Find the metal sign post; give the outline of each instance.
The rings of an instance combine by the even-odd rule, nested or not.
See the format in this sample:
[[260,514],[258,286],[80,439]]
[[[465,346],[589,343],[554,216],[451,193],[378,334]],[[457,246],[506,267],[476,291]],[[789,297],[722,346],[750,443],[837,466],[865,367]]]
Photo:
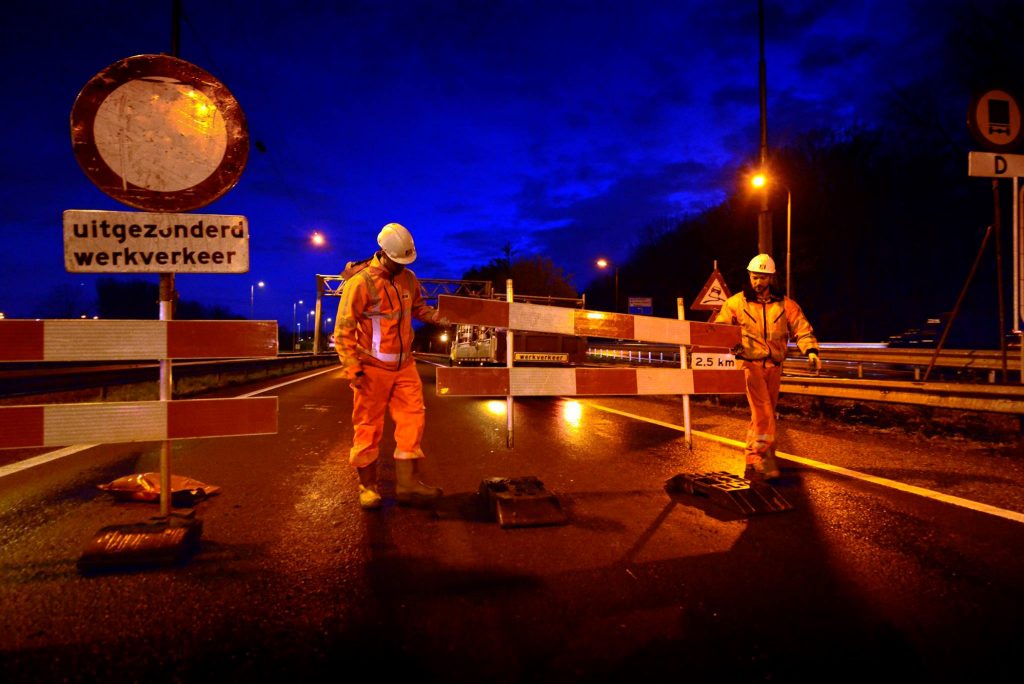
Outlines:
[[[690,396],[684,394],[682,398],[684,419],[684,436],[687,447],[692,450],[693,446],[691,427]],[[687,351],[686,347],[681,345],[679,348],[680,354],[680,365],[683,370],[688,369]],[[685,309],[683,297],[677,298],[677,311],[679,320],[685,320]]]
[[[514,423],[513,419],[514,405],[514,398],[511,393],[506,397],[507,431],[507,447],[511,449],[514,445]],[[510,326],[506,332],[506,364],[509,369],[513,368],[514,360],[514,353],[513,344],[514,334]],[[506,279],[506,301],[511,304],[514,300],[513,293],[513,279]]]
[[[1017,154],[971,151],[968,156],[968,176],[992,178],[993,188],[997,188],[998,179],[1009,178],[1013,184],[1013,252],[1013,308],[1012,329],[1021,330],[1021,322],[1024,318],[1024,226],[1022,222],[1024,218],[1020,209],[1023,199],[1019,185],[1019,178],[1024,176],[1024,155]],[[1020,361],[1020,382],[1024,384],[1024,345],[1022,345]],[[1001,349],[1005,344],[1005,331],[1000,329]]]
[[[1020,223],[1018,188],[1018,178],[1024,175],[1024,156],[1006,153],[1019,149],[1024,142],[1024,121],[1020,104],[1014,93],[1002,88],[994,88],[976,95],[969,104],[967,120],[968,129],[973,138],[984,148],[991,152],[969,152],[969,176],[993,177],[993,188],[996,204],[996,216],[997,262],[999,258],[998,178],[1012,178],[1013,214],[1013,318],[1012,329],[1019,332],[1024,314],[1024,258],[1021,253],[1024,248],[1024,228]],[[1020,364],[1020,382],[1024,384],[1024,345],[1022,345]],[[1004,376],[1005,372],[1005,332],[1001,320],[1000,345],[1004,352]],[[1000,314],[1002,318],[1002,286],[1000,281]],[[1003,277],[999,267],[999,281]]]
[[[104,193],[127,206],[159,214],[113,214],[87,220],[74,211],[65,212],[65,264],[70,272],[141,272],[160,273],[159,319],[169,327],[174,316],[176,272],[248,272],[248,233],[244,218],[225,226],[218,221],[212,233],[202,217],[170,216],[205,206],[222,196],[236,184],[248,159],[248,134],[241,108],[226,87],[211,74],[190,63],[168,55],[138,55],[115,62],[89,80],[77,96],[71,114],[71,136],[74,155],[88,178]],[[160,522],[141,536],[160,541],[162,532],[177,527],[175,541],[153,558],[194,545],[202,531],[200,522],[172,520],[171,457],[172,441],[163,439],[160,460]],[[83,556],[84,569],[101,566],[129,546],[122,537],[139,537],[134,532],[105,529],[98,538],[96,547]],[[159,403],[169,412],[173,404],[172,359],[169,353],[159,358]],[[174,3],[174,51],[177,55],[177,26],[181,3]],[[225,247],[225,236],[236,246]],[[223,227],[230,235],[216,233]]]

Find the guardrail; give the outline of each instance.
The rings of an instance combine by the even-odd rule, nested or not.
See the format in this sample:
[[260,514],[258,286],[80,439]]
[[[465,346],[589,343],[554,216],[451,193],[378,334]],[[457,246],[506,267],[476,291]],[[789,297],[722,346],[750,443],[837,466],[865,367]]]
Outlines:
[[[943,350],[936,356],[934,349],[920,348],[922,349],[856,347],[836,345],[827,347],[824,351],[830,360],[856,364],[858,371],[858,377],[863,377],[864,365],[868,364],[892,366],[908,366],[916,369],[927,368],[935,358],[935,367],[963,371],[987,371],[991,373],[1003,370],[1003,353],[999,350],[959,350],[955,349]],[[1006,367],[1009,372],[1019,373],[1022,367],[1022,358],[1020,349],[1007,349],[1006,360]]]
[[[784,376],[781,389],[783,393],[827,398],[916,405],[950,409],[1024,415],[1024,385],[1009,385],[832,378],[806,375],[796,371]],[[77,400],[109,400],[144,397],[151,390],[159,368],[155,363],[117,365],[49,364],[44,366],[4,364],[0,367],[0,403],[19,403],[25,396],[46,395],[48,401],[74,395]],[[190,396],[212,388],[238,384],[265,377],[274,377],[337,363],[336,354],[288,353],[273,358],[184,363],[174,365],[175,396]],[[848,355],[844,349],[833,347],[828,350],[828,360],[857,362],[852,354],[858,354],[864,363],[903,365],[927,364],[929,357],[926,350],[912,351],[889,349],[858,350]],[[648,345],[642,351],[639,345],[622,345],[613,349],[620,356],[604,356],[605,360],[618,362],[678,364],[678,349]],[[998,352],[963,352],[955,350],[944,353],[946,363],[955,368],[990,368],[981,364],[996,364]],[[595,359],[600,358],[596,346],[591,350]],[[794,359],[794,370],[803,367]]]
[[[155,381],[159,374],[157,362],[141,362],[136,364],[40,363],[0,364],[0,404],[22,403],[25,397],[45,397],[46,403],[71,398],[76,401],[100,401],[145,399],[156,393]],[[191,396],[210,389],[245,383],[256,379],[286,375],[339,362],[335,353],[315,354],[311,353],[284,353],[275,357],[175,363],[173,374],[175,397]]]
[[[823,345],[823,356],[827,364],[849,364],[854,367],[857,378],[847,378],[812,376],[803,372],[803,357],[793,348],[789,365],[782,381],[781,392],[786,393],[840,399],[927,406],[940,408],[1020,415],[1024,416],[1024,384],[995,384],[995,373],[1002,369],[1002,353],[997,350],[943,350],[936,359],[935,366],[949,370],[988,372],[989,384],[962,382],[920,382],[920,372],[931,363],[935,349],[918,350],[829,344]],[[636,364],[679,364],[679,350],[667,345],[622,344],[592,345],[588,353],[594,361]],[[863,378],[865,364],[886,368],[907,367],[914,373],[915,380],[873,380]],[[1019,349],[1008,352],[1007,367],[1011,372],[1020,369]],[[1015,372],[1008,377],[1012,382],[1021,376]]]
[[938,408],[1024,415],[1024,386],[906,381],[884,381],[880,380],[789,376],[783,376],[781,389],[783,393],[840,399],[929,406]]
[[[844,344],[822,344],[823,361],[846,363],[856,366],[858,377],[863,377],[864,365],[901,366],[924,369],[933,361],[934,349],[912,349],[862,345],[851,346]],[[633,343],[616,343],[612,344],[593,344],[587,353],[597,359],[618,360],[641,363],[679,363],[679,347]],[[953,350],[941,351],[935,359],[935,367],[964,371],[1000,371],[1003,367],[1003,356],[1000,350]],[[1019,372],[1024,362],[1019,347],[1007,351],[1006,366],[1009,372]],[[791,345],[788,359],[795,361],[804,359],[795,348]]]

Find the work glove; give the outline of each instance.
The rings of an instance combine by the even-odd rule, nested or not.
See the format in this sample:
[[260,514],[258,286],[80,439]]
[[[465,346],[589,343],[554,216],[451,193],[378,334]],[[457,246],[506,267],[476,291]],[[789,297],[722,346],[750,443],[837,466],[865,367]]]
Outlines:
[[355,375],[350,381],[350,387],[354,390],[359,389],[362,385],[365,379],[365,375],[363,371],[358,371]]
[[821,368],[821,361],[817,353],[812,352],[808,354],[808,364],[809,370],[816,372],[820,372]]

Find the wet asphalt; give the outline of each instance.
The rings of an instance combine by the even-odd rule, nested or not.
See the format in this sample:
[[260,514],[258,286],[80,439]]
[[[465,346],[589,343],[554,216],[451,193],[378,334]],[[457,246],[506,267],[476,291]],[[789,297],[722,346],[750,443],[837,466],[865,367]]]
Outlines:
[[[126,566],[86,575],[77,567],[84,548],[103,526],[144,521],[156,513],[155,505],[117,501],[95,487],[122,475],[158,469],[156,444],[96,447],[0,480],[0,681],[321,681],[368,673],[443,682],[636,681],[649,676],[734,681],[846,680],[892,675],[928,681],[1016,679],[1015,652],[1024,597],[1024,525],[1011,514],[1024,512],[1024,463],[1016,443],[936,438],[788,414],[780,424],[783,476],[776,489],[793,510],[748,516],[709,497],[666,491],[665,482],[679,473],[741,472],[742,452],[726,440],[742,440],[747,416],[742,408],[692,401],[693,448],[685,444],[679,398],[522,399],[515,402],[513,444],[509,447],[503,401],[433,396],[432,368],[421,364],[428,403],[424,481],[444,487],[445,497],[433,507],[407,508],[394,505],[392,462],[383,458],[385,507],[372,513],[357,508],[355,473],[346,465],[351,397],[336,369],[269,391],[281,402],[278,435],[176,442],[172,471],[223,488],[191,509],[203,528],[197,552],[172,566]],[[566,524],[502,528],[491,515],[481,482],[535,475],[556,498]],[[946,500],[826,470],[816,464],[833,465],[955,498]],[[991,506],[990,512],[964,507],[962,500]],[[386,433],[384,454],[394,448]]]

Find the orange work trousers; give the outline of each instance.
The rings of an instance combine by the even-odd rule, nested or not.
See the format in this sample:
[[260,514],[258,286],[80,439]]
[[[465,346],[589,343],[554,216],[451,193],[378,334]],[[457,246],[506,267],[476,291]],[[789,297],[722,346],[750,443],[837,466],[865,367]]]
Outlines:
[[769,361],[742,361],[746,384],[746,394],[751,411],[751,421],[747,432],[744,453],[747,464],[760,464],[765,457],[774,457],[776,436],[776,410],[781,384],[782,366]]
[[364,467],[376,461],[379,455],[379,443],[383,434],[385,418],[385,411],[389,411],[395,426],[394,435],[396,443],[395,458],[399,460],[422,458],[423,453],[420,447],[425,425],[425,407],[423,399],[422,384],[415,363],[410,363],[396,372],[368,365],[363,366],[364,376],[359,388],[353,389],[353,444],[350,451],[349,463],[356,467]]

